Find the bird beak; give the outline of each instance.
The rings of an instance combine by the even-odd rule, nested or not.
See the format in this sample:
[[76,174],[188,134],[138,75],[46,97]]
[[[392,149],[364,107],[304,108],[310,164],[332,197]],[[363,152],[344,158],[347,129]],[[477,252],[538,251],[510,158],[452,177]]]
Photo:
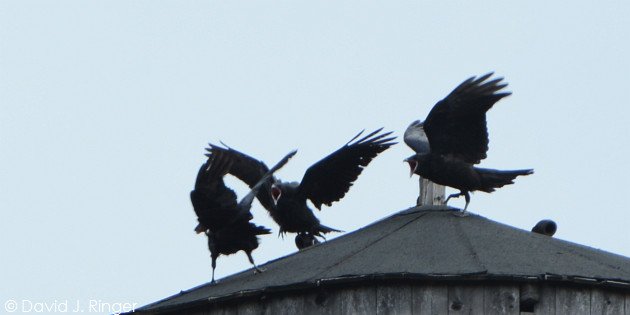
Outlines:
[[410,173],[409,174],[410,178],[413,176],[418,164],[417,163],[417,162],[408,158],[403,161],[409,164]]
[[272,197],[273,200],[275,205],[277,205],[277,203],[281,195],[281,190],[278,186],[274,185],[273,185],[271,189],[271,193]]
[[205,226],[201,225],[203,224],[198,224],[194,230],[197,233],[195,234],[200,234],[205,232],[206,230]]

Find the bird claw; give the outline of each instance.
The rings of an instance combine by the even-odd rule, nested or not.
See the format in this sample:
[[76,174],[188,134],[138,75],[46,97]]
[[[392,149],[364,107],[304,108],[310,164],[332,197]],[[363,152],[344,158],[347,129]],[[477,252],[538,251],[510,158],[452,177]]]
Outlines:
[[446,206],[448,201],[448,199],[440,196],[438,198],[437,196],[438,202],[439,202],[443,205]]
[[263,268],[255,267],[254,270],[254,274],[262,273],[267,270]]
[[469,216],[469,213],[465,210],[460,212],[458,211],[454,212],[453,215],[459,217],[465,217]]
[[212,285],[216,285],[217,281],[215,280],[213,280],[209,283]]

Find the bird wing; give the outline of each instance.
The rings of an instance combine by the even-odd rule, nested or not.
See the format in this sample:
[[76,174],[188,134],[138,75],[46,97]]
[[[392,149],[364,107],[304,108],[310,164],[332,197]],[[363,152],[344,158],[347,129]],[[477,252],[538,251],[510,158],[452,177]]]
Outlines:
[[411,123],[406,130],[404,134],[404,142],[417,153],[430,153],[430,147],[428,139],[423,127],[423,123],[418,120]]
[[391,141],[396,137],[388,137],[392,132],[376,135],[383,129],[381,128],[358,140],[353,143],[352,142],[361,135],[363,131],[358,134],[345,145],[307,169],[298,188],[298,193],[303,196],[311,200],[317,209],[321,209],[321,204],[331,205],[331,203],[340,200],[344,196],[365,167],[380,153],[396,143]]
[[[224,144],[225,148],[213,144],[209,144],[210,148],[205,149],[209,152],[205,156],[210,156],[219,152],[230,156],[233,164],[229,171],[229,173],[245,183],[252,189],[265,175],[269,170],[265,163],[250,156],[231,148]],[[274,204],[271,192],[271,187],[275,180],[272,174],[266,178],[266,179],[260,188],[259,188],[256,196],[260,202],[267,210],[272,211]]]
[[422,126],[430,144],[431,152],[450,156],[475,165],[487,157],[486,153],[488,149],[488,136],[485,113],[499,100],[511,94],[511,92],[496,93],[506,87],[508,83],[500,83],[504,78],[498,78],[486,81],[494,73],[489,73],[479,77],[472,77],[466,80],[458,86],[445,98],[437,103],[430,112]]
[[194,210],[201,224],[206,228],[215,231],[228,224],[234,220],[235,214],[234,210],[237,205],[237,197],[233,190],[226,187],[223,181],[223,177],[230,169],[232,162],[228,156],[221,154],[210,156],[201,167],[198,173],[194,189],[190,195]]

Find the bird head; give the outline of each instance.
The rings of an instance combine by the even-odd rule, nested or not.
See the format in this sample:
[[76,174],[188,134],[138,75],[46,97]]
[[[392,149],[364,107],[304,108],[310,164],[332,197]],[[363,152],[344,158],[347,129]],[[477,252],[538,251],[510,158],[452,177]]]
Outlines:
[[407,162],[409,164],[410,172],[410,176],[411,178],[417,169],[418,165],[418,161],[413,156],[404,160],[403,162]]
[[196,234],[200,234],[206,232],[207,228],[202,224],[200,223],[195,227],[194,232],[195,230]]

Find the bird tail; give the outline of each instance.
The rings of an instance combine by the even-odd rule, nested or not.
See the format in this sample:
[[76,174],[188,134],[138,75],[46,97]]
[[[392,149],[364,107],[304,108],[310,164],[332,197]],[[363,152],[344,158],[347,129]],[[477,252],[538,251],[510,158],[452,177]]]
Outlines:
[[254,234],[257,235],[271,234],[271,230],[270,229],[263,226],[258,226],[250,222],[251,223],[249,224],[253,226]]
[[344,232],[324,225],[320,223],[318,226],[317,231],[318,232],[313,234],[318,235],[319,235],[322,233],[327,234],[325,233],[336,232]]
[[481,191],[488,192],[488,193],[493,191],[497,188],[503,187],[505,185],[513,184],[513,181],[517,176],[533,174],[533,169],[515,170],[504,171],[500,170],[489,169],[475,168],[481,178]]

